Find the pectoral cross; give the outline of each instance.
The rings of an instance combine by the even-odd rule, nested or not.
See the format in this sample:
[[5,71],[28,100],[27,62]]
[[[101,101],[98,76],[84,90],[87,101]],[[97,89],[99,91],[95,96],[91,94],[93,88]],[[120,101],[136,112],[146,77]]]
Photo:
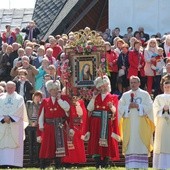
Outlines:
[[12,100],[12,98],[10,96],[5,104],[6,105],[13,105]]

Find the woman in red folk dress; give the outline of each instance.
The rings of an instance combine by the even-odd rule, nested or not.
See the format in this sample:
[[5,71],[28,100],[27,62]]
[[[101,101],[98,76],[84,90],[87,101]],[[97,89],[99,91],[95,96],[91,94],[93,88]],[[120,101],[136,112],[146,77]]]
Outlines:
[[72,163],[70,164],[79,163],[85,163],[86,161],[85,149],[84,144],[84,140],[86,140],[87,132],[88,120],[88,116],[87,111],[85,107],[84,101],[79,99],[75,96],[73,96],[72,101],[72,103],[70,107],[69,126],[70,130],[69,129],[68,146],[68,154],[67,156],[63,158],[63,162],[66,163]]
[[97,77],[94,83],[98,92],[98,95],[94,94],[93,98],[90,101],[87,107],[87,108],[91,113],[91,115],[89,121],[90,137],[88,145],[88,153],[93,156],[94,159],[96,164],[96,168],[100,167],[104,168],[108,166],[109,159],[114,160],[119,160],[118,142],[120,139],[118,125],[118,114],[117,109],[118,101],[118,97],[109,93],[111,91],[109,78],[105,75],[101,77]]
[[67,145],[65,120],[68,115],[67,114],[70,108],[70,104],[66,101],[66,97],[61,95],[60,82],[59,80],[53,81],[54,80],[50,80],[46,82],[46,86],[48,91],[49,92],[51,97],[47,98],[44,99],[40,107],[39,125],[39,129],[41,132],[41,138],[42,138],[41,142],[41,146],[39,155],[40,161],[40,168],[45,170],[46,166],[46,159],[54,159],[55,161],[55,168],[60,168],[61,166],[61,159],[65,156],[67,155],[68,151]]

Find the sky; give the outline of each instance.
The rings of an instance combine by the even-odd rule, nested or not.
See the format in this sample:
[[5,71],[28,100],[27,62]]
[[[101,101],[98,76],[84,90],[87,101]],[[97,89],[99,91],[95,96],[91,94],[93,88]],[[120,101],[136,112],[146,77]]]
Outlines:
[[1,3],[0,8],[1,9],[18,8],[18,9],[23,8],[34,8],[35,2],[37,0],[0,0],[0,5]]

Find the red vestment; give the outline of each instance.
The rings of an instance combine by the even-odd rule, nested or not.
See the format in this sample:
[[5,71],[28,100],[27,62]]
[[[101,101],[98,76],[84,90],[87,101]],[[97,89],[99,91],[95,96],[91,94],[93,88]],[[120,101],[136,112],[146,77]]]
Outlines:
[[[54,142],[58,139],[55,139],[55,129],[53,124],[50,124],[45,121],[47,119],[61,118],[65,118],[66,117],[66,113],[65,112],[60,106],[56,100],[54,104],[53,103],[51,97],[49,98],[45,98],[42,103],[40,107],[40,115],[41,113],[43,108],[44,110],[44,131],[40,133],[42,138],[40,151],[39,156],[40,159],[51,158],[55,158],[56,156],[56,142]],[[67,154],[67,142],[66,135],[65,124],[64,127],[64,139],[66,152]],[[63,100],[64,100],[62,96],[61,98]]]
[[[81,116],[77,114],[76,105],[71,104],[70,110],[69,123],[70,129],[73,129],[75,133],[74,132],[73,141],[74,148],[72,148],[68,149],[68,154],[67,156],[63,158],[63,162],[68,163],[82,163],[86,162],[86,158],[85,151],[84,142],[81,138],[82,135],[85,135],[86,131],[87,133],[87,128],[88,124],[87,121],[88,117],[86,107],[85,109],[84,101],[79,99],[78,104],[80,104],[81,110],[82,108],[83,114]],[[80,120],[81,121],[76,121],[76,120]]]
[[97,117],[91,116],[89,121],[90,127],[90,139],[88,145],[88,152],[90,155],[94,155],[96,154],[101,156],[101,160],[102,159],[105,157],[109,157],[113,160],[119,160],[119,156],[118,143],[115,139],[111,137],[112,132],[113,132],[118,135],[119,135],[118,122],[118,114],[117,110],[118,102],[118,97],[109,93],[108,93],[103,101],[102,100],[101,94],[100,94],[95,98],[94,109],[96,111],[106,111],[111,112],[109,106],[109,101],[110,103],[111,101],[116,108],[115,120],[109,119],[108,120],[108,136],[107,134],[108,147],[104,147],[99,145],[99,142],[101,130],[101,117]]

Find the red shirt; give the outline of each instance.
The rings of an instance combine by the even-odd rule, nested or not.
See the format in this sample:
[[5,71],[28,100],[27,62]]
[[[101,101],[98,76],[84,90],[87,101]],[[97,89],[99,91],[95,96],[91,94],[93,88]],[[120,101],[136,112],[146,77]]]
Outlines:
[[45,49],[47,50],[48,48],[52,48],[53,50],[53,56],[55,59],[59,59],[57,58],[60,53],[61,55],[62,49],[62,47],[58,45],[57,45],[53,47],[49,46]]

